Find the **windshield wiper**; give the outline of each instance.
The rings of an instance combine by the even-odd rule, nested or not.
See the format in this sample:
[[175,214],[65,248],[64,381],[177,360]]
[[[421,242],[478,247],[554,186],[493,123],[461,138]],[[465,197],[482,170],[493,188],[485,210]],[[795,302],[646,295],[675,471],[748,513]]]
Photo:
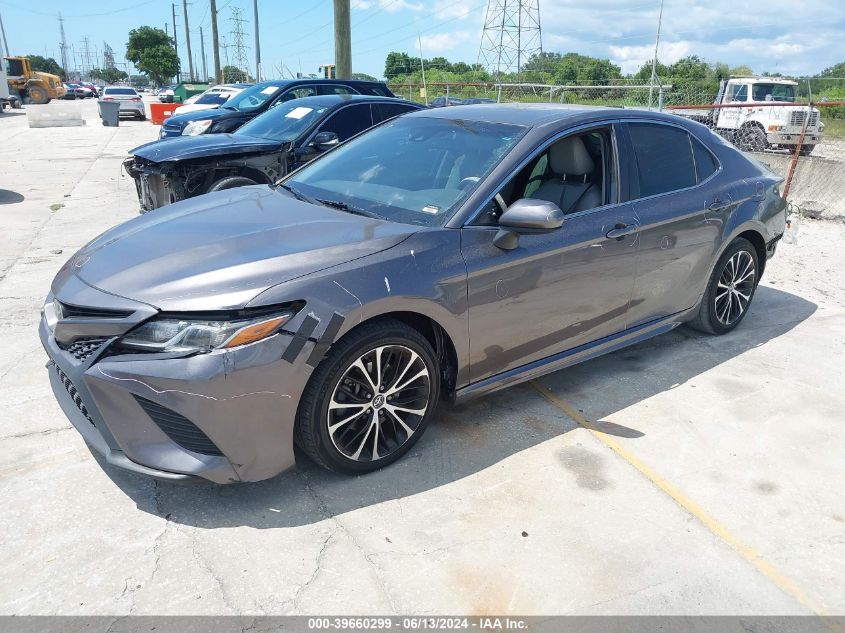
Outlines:
[[326,206],[361,216],[379,219],[383,219],[381,216],[369,211],[341,201],[326,199],[315,199],[320,203]]
[[280,187],[292,194],[296,198],[301,201],[316,205],[323,201],[318,201],[303,193],[287,184],[283,183],[276,183],[274,187]]

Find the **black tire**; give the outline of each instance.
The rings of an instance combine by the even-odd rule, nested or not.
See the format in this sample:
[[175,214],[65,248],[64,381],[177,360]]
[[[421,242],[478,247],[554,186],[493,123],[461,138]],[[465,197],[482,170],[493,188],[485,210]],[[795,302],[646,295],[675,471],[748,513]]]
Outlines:
[[756,124],[754,125],[749,125],[740,130],[739,134],[740,142],[740,149],[744,151],[761,152],[767,148],[768,144],[765,131]]
[[33,104],[46,104],[49,100],[47,92],[43,87],[37,86],[33,86],[29,88],[29,98]]
[[[380,319],[365,324],[353,330],[336,343],[314,371],[301,397],[294,433],[295,442],[313,461],[327,469],[346,474],[363,474],[389,465],[404,455],[418,440],[425,430],[438,403],[440,388],[438,363],[430,344],[418,331],[401,322],[391,319]],[[350,384],[355,391],[366,387],[365,381],[346,382],[357,360],[377,352],[378,348],[385,349],[381,376],[385,383],[369,404],[356,404],[351,407],[368,407],[332,436],[329,431],[330,415],[329,407],[336,393],[343,395]],[[424,390],[427,396],[413,396],[415,404],[426,398],[423,416],[409,416],[399,427],[387,410],[390,406],[384,397],[380,406],[377,401],[383,391],[386,395],[408,377],[407,373],[397,375],[404,363],[406,371],[414,364],[413,372],[422,372],[422,362],[428,375],[416,381],[409,381],[417,387],[401,387],[400,393]],[[349,446],[370,444],[371,436],[376,450],[357,451],[360,457],[345,454],[336,444],[346,442],[346,438],[332,440],[344,435],[349,436]],[[417,360],[410,355],[403,357],[403,350],[415,352]],[[409,428],[405,423],[412,425],[409,435],[402,427]],[[421,403],[404,406],[421,407]],[[370,433],[374,427],[378,435]],[[363,403],[369,397],[365,393]],[[377,420],[376,427],[370,425]]]
[[[728,247],[719,259],[711,275],[697,315],[687,325],[706,333],[720,335],[734,330],[745,317],[751,304],[760,276],[760,264],[755,247],[745,238],[737,238]],[[717,300],[725,291],[724,282],[729,274],[728,265],[732,261],[753,262],[752,280],[750,284],[745,281],[736,285],[736,290],[730,289],[728,299],[731,303],[735,300],[741,309],[734,318],[727,319],[722,317],[726,307],[726,299]],[[744,273],[745,265],[741,263],[739,272],[733,277],[737,279]],[[743,304],[738,292],[748,297],[747,301]]]
[[244,186],[253,185],[257,184],[254,180],[240,176],[233,176],[224,178],[212,184],[208,191],[209,192],[214,192]]

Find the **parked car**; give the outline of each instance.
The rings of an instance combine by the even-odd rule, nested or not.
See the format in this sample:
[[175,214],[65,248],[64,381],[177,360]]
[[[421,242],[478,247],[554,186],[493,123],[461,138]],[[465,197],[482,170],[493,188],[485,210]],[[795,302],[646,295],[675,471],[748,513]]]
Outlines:
[[215,86],[204,92],[198,95],[195,95],[186,100],[184,105],[177,107],[178,114],[183,114],[196,111],[214,109],[219,107],[232,97],[238,94],[253,84],[232,84],[228,85]]
[[77,95],[76,90],[72,84],[64,83],[65,91],[65,95],[60,98],[66,100],[73,100],[77,99]]
[[75,98],[80,99],[89,98],[93,97],[93,93],[89,89],[84,86],[80,84],[73,83],[65,84],[67,92],[74,92]]
[[420,105],[399,99],[356,95],[323,95],[282,102],[229,134],[174,137],[146,144],[131,150],[132,157],[124,162],[127,173],[134,177],[142,213],[176,201],[206,193],[240,186],[274,182],[284,175],[327,150],[376,124],[404,113],[420,109]]
[[464,104],[464,100],[453,97],[441,96],[432,100],[429,104],[430,107],[442,107],[460,105]]
[[174,85],[169,85],[167,86],[163,86],[158,90],[157,95],[160,102],[165,103],[174,103],[174,89],[177,87]]
[[489,104],[487,103],[494,104],[498,102],[494,99],[488,98],[480,98],[468,98],[462,100],[462,105],[466,105]]
[[55,397],[76,428],[113,465],[167,479],[197,476],[217,482],[253,481],[273,476],[294,464],[294,443],[318,464],[343,473],[364,473],[388,465],[409,451],[425,430],[440,399],[461,402],[656,336],[685,322],[714,335],[730,332],[743,322],[765,267],[785,229],[785,204],[779,193],[781,179],[697,122],[657,112],[548,104],[485,105],[415,111],[373,128],[300,168],[276,184],[218,191],[133,219],[104,233],[77,252],[59,272],[45,301],[40,329]]
[[99,97],[100,93],[96,85],[92,83],[88,82],[81,82],[82,86],[90,91],[92,97]]
[[221,107],[212,111],[193,112],[182,114],[178,112],[164,121],[160,133],[161,138],[183,135],[193,135],[230,132],[282,101],[309,96],[337,94],[360,94],[389,97],[395,96],[384,83],[366,81],[346,80],[304,79],[300,80],[278,80],[259,83],[231,98]]
[[141,97],[134,88],[126,87],[111,86],[104,89],[102,97],[102,101],[120,101],[120,109],[119,114],[130,114],[140,120],[146,120],[146,111]]

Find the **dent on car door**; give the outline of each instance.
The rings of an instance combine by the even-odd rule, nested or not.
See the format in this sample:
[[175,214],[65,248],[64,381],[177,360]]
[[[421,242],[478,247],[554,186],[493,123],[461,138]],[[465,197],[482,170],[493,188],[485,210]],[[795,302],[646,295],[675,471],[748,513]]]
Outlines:
[[704,287],[711,262],[718,246],[722,223],[709,217],[708,207],[724,201],[726,210],[730,203],[730,191],[712,177],[719,166],[712,154],[684,129],[673,125],[647,122],[631,122],[619,130],[632,157],[634,176],[631,183],[633,204],[638,219],[640,244],[637,262],[637,273],[629,309],[628,327],[633,327],[674,314],[694,306]]
[[[624,330],[634,275],[637,241],[636,232],[608,238],[608,231],[635,223],[632,204],[618,201],[619,187],[614,136],[610,125],[565,137],[536,153],[513,178],[503,185],[474,222],[462,229],[462,253],[467,264],[470,329],[471,380],[476,381],[536,361]],[[517,248],[504,251],[493,244],[501,208],[528,196],[566,205],[563,227],[546,233],[520,235]],[[575,160],[554,156],[556,143],[571,143],[574,137],[589,151],[591,160]],[[582,185],[595,188],[588,193]]]

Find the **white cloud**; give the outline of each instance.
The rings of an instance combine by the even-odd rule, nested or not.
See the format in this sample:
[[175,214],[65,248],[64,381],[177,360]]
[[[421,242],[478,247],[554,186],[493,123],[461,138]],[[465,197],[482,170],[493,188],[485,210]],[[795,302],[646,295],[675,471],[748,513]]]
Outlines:
[[472,15],[472,7],[465,2],[461,2],[461,0],[435,0],[433,7],[433,11],[438,19],[453,19],[455,18],[463,20]]
[[[454,31],[443,33],[424,35],[421,37],[421,41],[424,57],[430,57],[459,47],[472,40],[474,35],[467,31]],[[414,50],[418,48],[418,43],[416,38],[413,39]]]
[[[623,46],[610,45],[609,49],[612,61],[621,67],[623,73],[635,73],[646,62],[652,60],[654,55],[654,44],[647,45]],[[658,58],[663,64],[671,64],[692,53],[693,47],[689,41],[678,41],[676,42],[662,42],[659,47]]]

